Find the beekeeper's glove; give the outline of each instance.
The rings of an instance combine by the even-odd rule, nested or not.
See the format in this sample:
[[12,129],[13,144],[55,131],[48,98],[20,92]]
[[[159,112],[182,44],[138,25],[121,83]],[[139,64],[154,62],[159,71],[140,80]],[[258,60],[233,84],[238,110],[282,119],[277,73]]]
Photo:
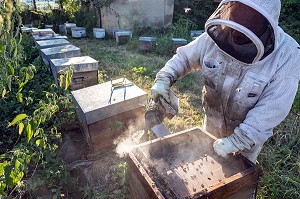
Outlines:
[[167,77],[161,77],[157,78],[154,85],[151,89],[151,97],[155,100],[161,95],[169,104],[170,102],[170,98],[169,94],[170,88],[170,79]]
[[221,156],[225,158],[229,157],[228,156],[228,154],[236,152],[246,150],[244,149],[249,150],[254,146],[254,143],[239,127],[235,128],[235,129],[233,134],[227,137],[218,139],[214,142],[213,147],[216,153]]
[[214,142],[213,146],[214,150],[218,155],[223,157],[224,158],[228,158],[228,154],[236,152],[240,151],[239,150],[229,139],[230,138],[226,137],[224,138],[218,139]]

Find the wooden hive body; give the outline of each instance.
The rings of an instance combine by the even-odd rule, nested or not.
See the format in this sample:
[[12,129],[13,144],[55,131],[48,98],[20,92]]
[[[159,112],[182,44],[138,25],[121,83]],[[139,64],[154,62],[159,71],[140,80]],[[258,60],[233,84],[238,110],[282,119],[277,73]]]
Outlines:
[[183,46],[187,44],[187,40],[182,38],[172,38],[172,52],[175,53],[176,53],[177,48]]
[[123,44],[129,41],[132,36],[132,32],[130,31],[118,31],[116,32],[115,33],[115,39],[117,44]]
[[131,198],[168,198],[199,198],[218,199],[222,198],[231,199],[236,198],[241,199],[245,199],[255,195],[257,185],[259,179],[260,171],[258,167],[241,155],[230,156],[229,159],[225,159],[215,154],[212,145],[215,138],[211,135],[205,132],[200,128],[196,128],[173,134],[135,146],[128,155],[129,169],[128,175]]
[[151,52],[155,50],[156,46],[156,38],[154,37],[139,37],[139,51],[144,52]]
[[50,62],[51,70],[55,80],[55,83],[58,87],[60,83],[59,81],[61,72],[67,69],[72,69],[73,67],[73,75],[71,79],[70,86],[70,90],[75,90],[87,87],[98,84],[98,70],[99,68],[98,61],[88,56],[84,56],[80,57],[76,57],[57,59],[51,59]]
[[[90,146],[93,153],[97,153],[114,146],[114,142],[116,138],[127,133],[130,131],[136,131],[144,129],[144,109],[147,102],[147,94],[142,90],[133,84],[124,88],[114,90],[111,96],[111,90],[112,86],[110,81],[105,83],[77,90],[72,92],[73,101],[75,105],[78,118],[80,122],[88,143]],[[127,83],[131,83],[129,80],[125,79]]]

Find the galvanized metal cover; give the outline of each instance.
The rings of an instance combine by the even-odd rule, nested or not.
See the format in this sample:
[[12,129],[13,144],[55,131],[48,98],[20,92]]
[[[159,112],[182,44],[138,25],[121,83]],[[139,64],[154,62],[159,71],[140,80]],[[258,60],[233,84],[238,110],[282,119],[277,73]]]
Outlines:
[[59,59],[51,59],[50,61],[51,67],[55,68],[56,71],[62,70],[69,66],[74,65],[74,72],[81,72],[92,71],[100,69],[99,64],[98,66],[98,61],[94,59],[89,56],[84,56],[80,57],[65,58]]
[[71,51],[78,51],[81,49],[73,45],[65,45],[63,46],[59,46],[51,48],[41,49],[41,52],[46,55],[46,56],[55,54],[59,54]]
[[37,48],[40,49],[48,48],[52,47],[66,45],[71,43],[65,39],[55,39],[53,40],[48,40],[36,41]]
[[172,38],[172,43],[175,44],[187,44],[187,40],[182,38]]
[[115,32],[115,35],[118,36],[127,36],[132,37],[132,32],[130,31],[119,31]]
[[36,41],[46,40],[59,39],[67,39],[67,36],[59,35],[60,34],[56,34],[52,35],[44,35],[46,36],[33,35],[33,40]]
[[[135,109],[141,107],[146,106],[147,100],[147,93],[135,85],[133,84],[129,86],[112,90],[112,85],[110,81],[105,83],[96,85],[74,91],[71,92],[76,109],[80,112],[79,116],[88,125],[115,115]],[[129,80],[125,79],[126,84],[132,83]],[[117,79],[121,81],[123,79]]]
[[51,28],[48,28],[44,29],[32,29],[32,34],[55,34],[55,33]]
[[139,37],[139,41],[144,41],[151,42],[155,42],[156,41],[156,37]]

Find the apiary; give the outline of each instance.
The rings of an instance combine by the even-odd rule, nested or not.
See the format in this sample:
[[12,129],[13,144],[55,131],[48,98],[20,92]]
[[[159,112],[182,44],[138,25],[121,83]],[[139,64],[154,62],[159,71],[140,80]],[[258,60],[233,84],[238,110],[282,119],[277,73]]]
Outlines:
[[131,131],[136,131],[144,129],[144,109],[147,102],[147,93],[125,78],[122,78],[81,89],[71,92],[74,105],[75,105],[77,115],[88,144],[90,146],[92,153],[97,153],[114,146],[115,145],[114,141],[120,136],[130,132]]
[[172,52],[175,53],[176,53],[177,48],[181,46],[183,46],[187,44],[187,40],[182,38],[172,38]]
[[58,46],[50,48],[41,49],[40,52],[41,52],[41,56],[43,60],[46,65],[49,65],[50,59],[67,58],[80,56],[80,48],[77,47],[73,45],[66,45],[62,46]]
[[123,44],[129,41],[132,36],[132,32],[130,31],[118,31],[114,33],[116,34],[115,35],[116,43],[119,44]]
[[71,28],[72,36],[74,38],[79,38],[86,37],[86,28],[82,27],[74,27],[76,28]]
[[59,84],[60,75],[63,73],[67,70],[73,70],[73,76],[72,76],[69,88],[72,90],[75,90],[94,85],[98,84],[98,70],[99,68],[98,61],[88,56],[84,56],[80,57],[65,58],[59,59],[51,59],[50,62],[51,70],[54,77],[55,83],[58,87],[60,83]]
[[139,51],[144,52],[151,52],[155,50],[156,44],[156,38],[154,37],[139,37]]
[[260,171],[259,167],[241,155],[240,154],[232,155],[227,159],[222,158],[215,153],[213,149],[213,143],[216,138],[206,132],[199,127],[173,134],[134,146],[128,155],[129,172],[128,173],[129,190],[132,198],[136,199],[141,198],[149,199],[162,198],[168,199],[179,198],[193,198],[218,199],[222,198],[231,199],[246,199],[255,197]]
[[36,41],[36,45],[39,50],[41,49],[54,47],[59,46],[67,45],[71,43],[65,39],[53,39],[51,40],[46,40]]

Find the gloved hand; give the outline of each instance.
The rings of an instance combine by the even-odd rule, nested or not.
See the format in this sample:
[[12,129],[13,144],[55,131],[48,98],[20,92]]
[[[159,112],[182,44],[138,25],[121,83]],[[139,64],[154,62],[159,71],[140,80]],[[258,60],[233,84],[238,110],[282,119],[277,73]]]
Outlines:
[[238,148],[230,141],[228,137],[224,137],[226,138],[221,138],[216,140],[213,145],[214,150],[218,155],[223,157],[224,158],[228,158],[228,154],[236,152],[240,151],[239,150],[239,148]]
[[170,102],[170,98],[169,94],[170,88],[170,79],[167,77],[159,77],[161,78],[157,79],[154,85],[151,89],[151,97],[155,100],[161,95],[169,104]]

